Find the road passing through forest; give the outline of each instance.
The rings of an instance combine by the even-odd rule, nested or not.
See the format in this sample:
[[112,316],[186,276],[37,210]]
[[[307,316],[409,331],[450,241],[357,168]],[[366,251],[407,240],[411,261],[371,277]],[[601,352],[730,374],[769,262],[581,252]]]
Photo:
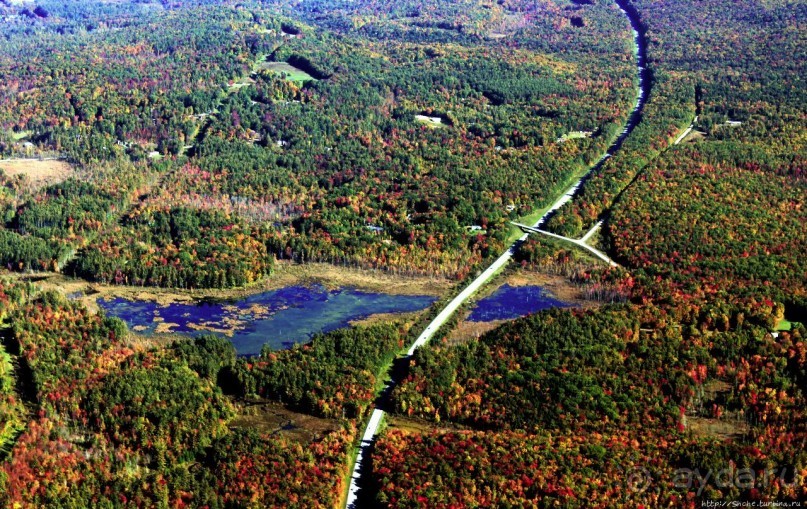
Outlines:
[[[524,233],[489,266],[444,307],[438,315],[434,318],[411,346],[407,353],[407,358],[411,357],[418,348],[429,342],[434,335],[459,308],[463,304],[477,291],[483,286],[501,269],[507,265],[523,242],[529,237],[529,233]],[[372,413],[364,432],[351,477],[346,507],[350,509],[356,509],[365,462],[369,460],[372,446],[378,433],[385,413],[382,409],[376,408]],[[575,196],[583,181],[584,177],[578,180],[561,195],[532,227],[537,229],[562,206],[571,200]],[[611,155],[607,154],[592,168],[595,168]],[[394,386],[394,380],[389,383]]]
[[[647,78],[646,59],[646,44],[640,32],[640,21],[634,12],[626,10],[622,0],[616,0],[621,10],[630,21],[637,50],[637,70],[639,78],[636,103],[623,131],[597,163],[592,166],[586,174],[569,187],[535,223],[531,228],[538,229],[561,207],[574,198],[589,175],[601,167],[603,163],[617,151],[639,122],[644,105],[647,100],[650,84]],[[529,237],[529,233],[524,233],[493,262],[442,309],[440,313],[431,321],[409,349],[406,358],[410,358],[417,349],[429,342],[434,335],[459,308],[465,302],[511,260],[518,248]],[[351,476],[346,503],[347,509],[358,509],[360,492],[364,474],[369,474],[369,462],[373,446],[385,414],[384,410],[376,408],[372,413],[364,432]],[[397,382],[393,379],[389,384],[388,389]]]

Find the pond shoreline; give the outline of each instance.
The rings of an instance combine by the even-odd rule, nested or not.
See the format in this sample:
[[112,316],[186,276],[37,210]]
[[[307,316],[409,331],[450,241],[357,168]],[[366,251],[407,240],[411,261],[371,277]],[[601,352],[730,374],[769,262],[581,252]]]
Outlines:
[[269,277],[245,287],[226,289],[196,289],[190,290],[171,288],[128,286],[97,283],[52,272],[25,274],[2,271],[0,276],[33,282],[45,290],[54,290],[82,303],[93,311],[98,312],[98,299],[109,299],[119,298],[135,301],[155,302],[161,305],[177,303],[222,302],[239,300],[268,291],[294,286],[311,286],[320,285],[328,289],[349,288],[364,292],[384,293],[390,295],[412,295],[440,297],[450,291],[456,282],[440,277],[408,276],[393,275],[386,272],[340,267],[322,263],[301,264],[285,261],[275,263],[275,270]]
[[317,284],[309,286],[290,286],[267,291],[234,301],[174,302],[166,305],[153,300],[130,300],[120,297],[99,299],[96,304],[109,316],[115,316],[124,321],[132,331],[152,336],[181,334],[185,336],[194,336],[211,333],[227,337],[240,355],[256,355],[267,346],[273,350],[285,349],[300,343],[307,343],[314,335],[349,326],[355,321],[365,320],[372,315],[387,315],[379,319],[392,321],[389,317],[399,313],[419,313],[428,308],[437,298],[430,296],[399,295],[342,288],[332,289]]

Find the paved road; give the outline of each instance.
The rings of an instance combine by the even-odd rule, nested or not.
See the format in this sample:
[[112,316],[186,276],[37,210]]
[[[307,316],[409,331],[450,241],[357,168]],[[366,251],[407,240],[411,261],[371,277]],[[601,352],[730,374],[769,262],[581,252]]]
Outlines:
[[[465,302],[511,260],[518,247],[528,238],[529,233],[525,233],[515,242],[453,299],[443,309],[429,324],[408,350],[407,356],[411,357],[417,349],[427,343],[440,328],[456,311]],[[350,509],[357,509],[357,502],[363,463],[368,460],[371,447],[374,442],[385,413],[382,409],[375,409],[372,413],[365,430],[351,477],[346,507]],[[535,224],[533,228],[539,228],[550,215],[574,197],[583,180],[579,180],[560,196]]]
[[698,116],[695,116],[693,121],[691,125],[678,137],[674,143],[674,145],[677,145],[681,143],[690,133],[694,128],[698,120]]
[[[411,346],[406,355],[411,356],[417,348],[427,343],[435,333],[471,295],[481,287],[501,268],[509,262],[518,246],[529,237],[529,233],[525,233],[503,253],[481,274],[475,279],[440,312]],[[370,453],[384,415],[384,410],[375,409],[372,414],[365,430],[352,474],[346,504],[347,509],[357,509],[357,503],[363,462],[369,461]],[[629,121],[621,135],[608,152],[614,152],[620,148],[621,142],[632,130],[638,120],[634,121],[634,117],[640,113],[645,100],[645,92],[643,84],[644,68],[644,56],[639,48],[638,61],[640,83],[636,105]],[[531,228],[539,229],[550,215],[574,197],[582,183],[582,178],[569,188]],[[634,36],[638,49],[640,37],[635,21],[631,19]],[[600,166],[612,154],[606,153],[590,171]],[[583,241],[572,241],[576,243],[580,242],[585,249],[593,250]],[[620,6],[624,14],[630,18],[629,14]],[[607,262],[612,263],[606,256]]]
[[581,242],[586,243],[590,237],[594,235],[599,228],[603,225],[604,221],[600,219],[580,240]]
[[510,223],[519,227],[523,230],[532,233],[536,233],[540,234],[561,240],[574,244],[590,252],[611,266],[617,266],[617,264],[601,251],[587,244],[586,241],[596,230],[602,223],[601,220],[582,239],[574,239],[555,234],[538,228],[532,227],[514,222]]
[[[408,350],[407,356],[411,357],[418,348],[426,344],[440,328],[457,310],[469,298],[496,274],[503,267],[511,260],[516,250],[528,237],[530,233],[525,233],[504,252],[486,269],[453,299],[446,306],[429,324]],[[369,460],[369,455],[385,413],[382,409],[375,409],[372,413],[364,432],[352,474],[346,504],[347,509],[358,509],[357,502],[364,462]],[[612,265],[617,265],[603,253],[584,243],[602,223],[597,223],[586,235],[583,239],[577,240],[556,235],[539,229],[552,214],[569,201],[573,199],[582,183],[581,178],[565,191],[533,226],[526,227],[535,232],[565,240],[580,246]],[[593,168],[609,158],[611,154],[605,154]]]

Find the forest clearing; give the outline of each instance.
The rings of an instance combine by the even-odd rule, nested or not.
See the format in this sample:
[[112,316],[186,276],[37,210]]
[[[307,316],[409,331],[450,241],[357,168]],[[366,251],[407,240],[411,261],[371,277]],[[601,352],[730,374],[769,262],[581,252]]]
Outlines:
[[57,159],[0,159],[0,169],[9,177],[24,176],[29,186],[33,189],[38,189],[62,182],[75,174],[74,168],[70,164],[65,161]]

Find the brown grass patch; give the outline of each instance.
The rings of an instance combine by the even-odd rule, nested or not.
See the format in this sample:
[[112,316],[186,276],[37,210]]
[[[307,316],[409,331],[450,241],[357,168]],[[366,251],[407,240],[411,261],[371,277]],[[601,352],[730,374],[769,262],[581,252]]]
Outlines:
[[[686,426],[695,435],[704,437],[713,438],[724,441],[737,440],[748,434],[749,426],[743,416],[738,416],[736,412],[728,412],[723,416],[719,418],[686,415]],[[719,380],[710,380],[703,385],[703,397],[706,402],[716,401],[720,396],[729,392],[732,387],[727,382]]]
[[382,313],[374,314],[362,319],[353,320],[348,323],[352,326],[362,326],[366,327],[381,324],[386,324],[394,322],[414,323],[422,312],[405,313]]
[[31,188],[37,189],[62,182],[74,174],[74,169],[66,161],[56,160],[18,159],[11,160],[0,160],[0,168],[4,171],[7,176],[13,177],[19,175],[25,175]]
[[490,39],[501,39],[506,37],[515,35],[519,28],[525,26],[526,22],[526,16],[522,13],[514,12],[510,12],[504,14],[498,24],[487,32],[486,36]]
[[703,437],[714,438],[724,441],[738,440],[748,433],[749,428],[747,423],[742,420],[726,417],[720,419],[699,417],[695,416],[686,416],[686,421],[687,427],[694,435]]
[[339,428],[339,424],[336,420],[320,418],[290,410],[279,403],[268,401],[261,401],[257,402],[240,402],[236,404],[238,415],[229,425],[234,428],[252,429],[262,434],[280,434],[287,438],[303,443],[309,443],[316,438]]
[[451,331],[444,341],[444,345],[451,346],[466,343],[466,342],[478,340],[482,335],[498,327],[506,322],[506,320],[486,322],[479,322],[463,321]]
[[425,434],[435,430],[446,431],[450,431],[465,430],[470,428],[454,423],[437,423],[425,420],[406,417],[399,415],[388,414],[386,417],[387,428],[399,430],[411,434]]
[[442,296],[449,292],[456,282],[442,277],[407,276],[393,275],[380,270],[370,270],[341,267],[323,263],[298,264],[285,261],[281,261],[275,264],[275,271],[269,278],[268,283],[279,287],[297,284],[318,283],[329,288],[344,287],[352,287],[360,290],[397,295],[419,295]]

